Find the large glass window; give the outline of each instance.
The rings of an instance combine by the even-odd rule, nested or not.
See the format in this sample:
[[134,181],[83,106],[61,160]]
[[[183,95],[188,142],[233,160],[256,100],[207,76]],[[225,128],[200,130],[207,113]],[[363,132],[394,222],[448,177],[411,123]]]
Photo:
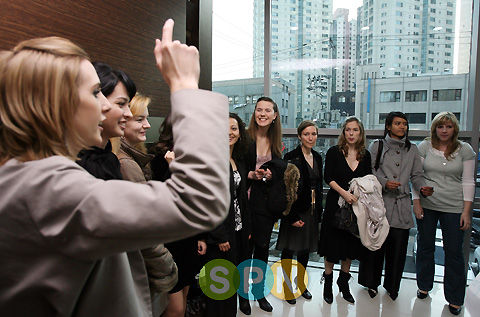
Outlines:
[[433,90],[432,100],[435,101],[456,101],[461,100],[462,93],[462,89],[444,89],[440,90]]
[[384,91],[380,92],[380,102],[399,102],[400,100],[400,91]]
[[406,91],[405,94],[405,101],[407,102],[426,101],[427,101],[427,90],[417,90],[413,91]]
[[[417,129],[418,141],[428,136],[432,119],[438,112],[449,110],[459,118],[461,131],[469,131],[472,111],[468,106],[468,94],[472,17],[472,0],[426,1],[382,1],[374,6],[371,0],[320,0],[304,1],[276,0],[265,12],[265,0],[213,0],[213,90],[231,97],[230,111],[238,112],[248,122],[258,97],[267,94],[275,100],[280,108],[280,119],[285,132],[290,137],[284,138],[285,151],[292,149],[298,142],[294,130],[300,122],[306,119],[315,121],[324,137],[318,144],[318,149],[324,153],[336,140],[340,127],[347,116],[354,115],[360,118],[367,129],[383,131],[386,115],[391,111],[403,111],[410,120],[410,130]],[[272,15],[271,24],[265,25],[267,12]],[[409,254],[413,254],[413,245],[409,245]],[[412,260],[407,267],[415,270]],[[376,132],[372,139],[384,134]]]

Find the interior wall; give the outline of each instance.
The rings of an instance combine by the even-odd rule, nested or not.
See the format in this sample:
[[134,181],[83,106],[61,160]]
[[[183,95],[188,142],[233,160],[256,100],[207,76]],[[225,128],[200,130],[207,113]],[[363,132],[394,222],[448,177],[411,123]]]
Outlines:
[[173,38],[185,42],[186,34],[186,1],[170,0],[144,0],[139,2],[126,0],[106,1],[94,1],[90,0],[76,1],[54,0],[45,1],[35,0],[0,0],[0,50],[11,49],[20,41],[36,37],[59,36],[70,39],[84,48],[90,56],[92,61],[103,61],[115,68],[121,69],[131,76],[137,85],[138,91],[153,98],[149,113],[153,116],[164,116],[170,107],[169,89],[155,65],[155,60],[153,52],[155,39],[161,37],[162,27],[166,19],[171,18],[175,20],[174,34]]

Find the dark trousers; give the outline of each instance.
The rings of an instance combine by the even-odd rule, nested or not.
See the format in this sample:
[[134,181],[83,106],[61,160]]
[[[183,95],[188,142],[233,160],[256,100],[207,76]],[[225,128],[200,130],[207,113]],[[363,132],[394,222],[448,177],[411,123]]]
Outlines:
[[[282,261],[283,270],[287,274],[289,279],[291,280],[291,276],[292,262],[288,260],[293,260],[294,251],[287,249],[282,249],[281,260],[286,260],[288,261]],[[297,255],[297,260],[304,268],[306,272],[306,270],[309,258],[309,250],[299,251]],[[302,290],[307,288],[304,279],[306,274],[300,275],[300,273],[297,277],[297,282],[298,288],[302,289]]]
[[[224,252],[220,250],[217,244],[209,244],[207,247],[207,252],[206,256],[208,261],[215,259],[224,259],[229,261],[236,265],[247,259],[250,253],[247,238],[241,231],[236,231],[233,238],[230,242],[230,248],[228,251]],[[235,294],[227,299],[221,300],[217,300],[206,297],[206,316],[222,316],[236,316],[237,312],[237,294]]]
[[[252,232],[253,254],[253,259],[259,260],[263,262],[261,265],[263,272],[267,271],[269,252],[269,247],[271,235],[273,229],[274,223],[277,221],[274,218],[263,214],[253,213],[252,220]],[[264,283],[256,284],[252,287],[253,293],[256,299],[263,298],[264,288]]]
[[390,228],[389,233],[384,243],[380,249],[375,251],[367,251],[365,259],[360,262],[358,280],[359,284],[369,288],[376,289],[381,283],[382,271],[385,258],[385,274],[383,286],[388,293],[393,294],[398,294],[406,259],[406,255],[409,235],[409,229]]
[[465,267],[463,252],[463,245],[464,231],[460,229],[460,213],[452,213],[436,211],[424,208],[424,218],[420,220],[417,219],[418,235],[418,243],[416,261],[417,283],[418,288],[424,291],[429,291],[433,288],[434,276],[434,258],[436,229],[439,220],[442,232],[443,242],[443,247],[445,254],[444,285],[444,295],[448,303],[455,305],[463,305],[464,301],[466,284]]

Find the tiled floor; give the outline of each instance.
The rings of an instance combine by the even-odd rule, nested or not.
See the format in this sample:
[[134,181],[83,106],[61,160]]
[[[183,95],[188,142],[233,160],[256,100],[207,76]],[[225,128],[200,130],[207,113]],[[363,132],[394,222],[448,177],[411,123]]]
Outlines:
[[[392,301],[391,299],[382,287],[379,288],[379,294],[373,299],[370,298],[367,292],[364,288],[357,284],[357,273],[352,273],[353,278],[350,282],[350,286],[352,294],[356,300],[355,304],[350,304],[342,298],[338,291],[338,287],[334,286],[334,302],[330,305],[323,300],[323,285],[319,284],[323,269],[310,267],[307,269],[309,281],[309,289],[313,296],[313,300],[306,300],[301,297],[297,299],[296,305],[291,305],[270,294],[266,297],[274,308],[273,312],[267,313],[261,310],[256,302],[251,301],[252,307],[252,316],[323,316],[327,317],[332,316],[390,317],[417,316],[426,317],[453,316],[448,309],[448,305],[444,299],[442,283],[435,283],[434,288],[430,293],[429,297],[423,300],[417,299],[416,294],[417,287],[415,279],[403,279],[399,296],[396,301]],[[473,313],[464,308],[459,316],[480,316],[480,312]],[[334,271],[334,282],[338,276],[338,271]],[[239,310],[238,316],[245,316]]]

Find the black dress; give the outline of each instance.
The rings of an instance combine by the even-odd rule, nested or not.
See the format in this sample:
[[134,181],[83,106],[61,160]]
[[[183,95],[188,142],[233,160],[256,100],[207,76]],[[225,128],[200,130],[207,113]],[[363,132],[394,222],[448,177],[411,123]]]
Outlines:
[[[287,216],[282,218],[279,233],[277,244],[277,249],[282,250],[286,249],[297,252],[302,251],[314,252],[318,247],[319,224],[322,212],[322,198],[323,184],[322,169],[323,165],[321,156],[316,151],[312,150],[313,160],[313,170],[305,159],[300,145],[298,147],[284,156],[284,160],[294,164],[300,169],[300,175],[298,197]],[[291,225],[298,220],[304,221],[305,225],[300,228]],[[315,207],[312,211],[312,190],[315,191]]]
[[[365,249],[361,243],[360,239],[354,236],[348,231],[335,228],[331,226],[332,218],[333,214],[339,207],[338,203],[339,193],[332,188],[328,191],[323,221],[321,227],[319,246],[318,252],[320,256],[324,256],[326,261],[333,263],[337,263],[341,260],[352,259],[362,259],[363,254]],[[348,164],[344,155],[337,146],[333,146],[328,151],[326,155],[324,173],[324,179],[327,184],[334,180],[340,187],[348,191],[349,183],[353,178],[362,177],[369,174],[372,174],[370,153],[367,151],[355,170],[353,172]]]

